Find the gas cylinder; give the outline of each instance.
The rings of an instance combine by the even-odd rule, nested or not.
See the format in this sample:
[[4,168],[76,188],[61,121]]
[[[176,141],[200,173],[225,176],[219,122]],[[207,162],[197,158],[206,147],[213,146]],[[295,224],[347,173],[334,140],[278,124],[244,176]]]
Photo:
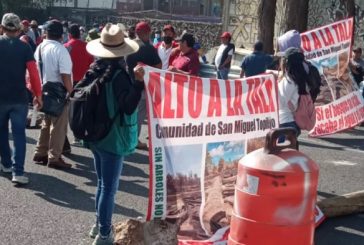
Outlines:
[[[241,244],[246,245],[310,245],[314,244],[315,214],[315,207],[317,195],[318,175],[319,171],[316,162],[297,150],[297,141],[295,129],[291,128],[275,129],[269,132],[266,137],[265,147],[252,152],[239,160],[237,181],[235,187],[234,206],[230,224],[229,245]],[[278,138],[284,135],[287,140],[282,144],[277,144]]]

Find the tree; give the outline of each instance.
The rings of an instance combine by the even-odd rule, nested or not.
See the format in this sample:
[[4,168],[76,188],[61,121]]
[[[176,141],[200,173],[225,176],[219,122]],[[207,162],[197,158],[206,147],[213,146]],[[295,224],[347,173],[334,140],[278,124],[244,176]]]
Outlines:
[[285,0],[284,3],[284,14],[283,23],[281,27],[281,33],[284,33],[290,30],[294,29],[300,32],[303,32],[307,30],[308,14],[309,0],[299,0],[301,1],[293,0]]
[[352,45],[354,45],[355,29],[356,21],[355,23],[356,19],[355,21],[356,13],[355,4],[355,0],[347,0],[346,5],[347,3],[347,11],[348,17],[353,17],[353,32],[352,41]]
[[278,0],[260,0],[258,8],[258,39],[263,42],[264,51],[273,54],[274,50],[273,40],[274,38],[274,30],[276,11],[276,1]]

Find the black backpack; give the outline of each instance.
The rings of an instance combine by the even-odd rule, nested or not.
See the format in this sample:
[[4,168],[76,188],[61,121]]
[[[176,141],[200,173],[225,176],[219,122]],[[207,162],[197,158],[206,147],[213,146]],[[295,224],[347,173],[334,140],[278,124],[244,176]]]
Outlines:
[[103,81],[98,77],[91,81],[87,76],[76,85],[70,96],[69,123],[70,127],[76,138],[89,142],[98,141],[107,136],[116,118],[119,114],[118,113],[111,119],[109,115],[106,96],[106,86],[112,86],[112,82],[120,72],[118,69],[110,81]]
[[320,92],[322,84],[321,76],[318,70],[312,63],[308,62],[306,62],[309,68],[308,79],[309,77],[310,90],[310,94],[313,101],[314,102],[315,102]]

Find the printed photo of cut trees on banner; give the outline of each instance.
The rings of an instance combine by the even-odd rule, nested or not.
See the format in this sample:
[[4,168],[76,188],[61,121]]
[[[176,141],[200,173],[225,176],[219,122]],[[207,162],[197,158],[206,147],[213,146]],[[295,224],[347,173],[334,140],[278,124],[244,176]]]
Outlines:
[[351,55],[352,45],[351,45],[353,30],[353,17],[327,25],[301,34],[302,46],[306,59],[316,66],[320,72],[322,84],[321,91],[316,101],[316,124],[314,129],[310,132],[310,136],[319,136],[336,133],[353,127],[364,121],[364,104],[363,97],[355,81],[350,72],[349,64]]
[[[269,131],[279,126],[277,98],[277,89],[278,83],[273,75],[267,74],[236,80],[223,80],[195,77],[163,71],[146,66],[145,80],[147,100],[150,154],[150,188],[147,220],[156,219],[166,219],[181,225],[178,236],[180,245],[226,244],[234,202],[234,189],[238,173],[238,161],[249,153],[264,146],[264,138]],[[353,23],[353,19],[347,19],[301,34],[302,46],[307,60],[317,67],[321,75],[323,85],[316,101],[316,125],[309,135],[316,136],[331,134],[353,127],[364,120],[364,103],[363,98],[349,72],[349,64]],[[316,225],[323,220],[322,212],[316,208]]]
[[150,185],[149,206],[147,219],[166,219],[179,224],[180,228],[178,235],[180,244],[216,244],[226,241],[233,209],[235,184],[237,177],[239,160],[251,151],[262,147],[262,139],[269,130],[278,126],[277,85],[273,75],[262,75],[250,78],[233,81],[228,81],[188,76],[158,70],[150,67],[146,67],[146,86],[149,114],[150,150]]

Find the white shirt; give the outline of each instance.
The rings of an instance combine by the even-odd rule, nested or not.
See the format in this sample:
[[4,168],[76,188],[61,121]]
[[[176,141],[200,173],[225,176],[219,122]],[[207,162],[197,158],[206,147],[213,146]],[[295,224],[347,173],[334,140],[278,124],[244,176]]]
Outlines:
[[[227,46],[228,45],[222,44],[219,47],[219,48],[215,57],[215,66],[218,67],[220,66],[222,57],[224,51]],[[228,55],[233,55],[233,49],[231,49],[228,53]]]
[[286,77],[285,77],[278,83],[279,97],[278,101],[279,103],[279,123],[281,124],[295,121],[294,118],[293,112],[289,107],[288,102],[292,103],[293,107],[292,109],[296,110],[298,103],[299,96],[298,91],[298,86],[292,81],[288,81]]
[[164,43],[163,41],[161,45],[159,45],[157,52],[158,50],[158,54],[162,62],[162,68],[163,70],[167,70],[169,66],[169,60],[172,50],[172,45],[170,48],[166,49],[165,45],[164,47]]
[[58,82],[63,83],[61,76],[61,74],[72,74],[72,61],[69,53],[65,47],[59,42],[54,40],[48,40],[46,39],[38,46],[36,50],[34,55],[37,62],[39,65],[39,49],[41,49],[41,55],[43,66],[43,76],[42,83],[51,82]]

